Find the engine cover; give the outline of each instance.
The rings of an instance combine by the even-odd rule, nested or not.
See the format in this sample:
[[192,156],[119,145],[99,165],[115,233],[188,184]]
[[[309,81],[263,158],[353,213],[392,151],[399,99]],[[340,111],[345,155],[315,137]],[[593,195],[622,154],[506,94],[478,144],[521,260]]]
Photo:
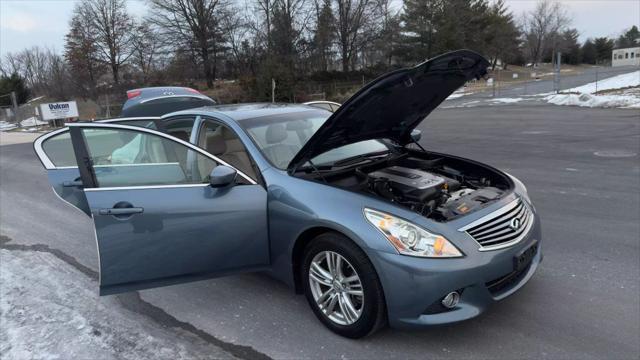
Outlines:
[[368,174],[370,181],[372,190],[381,195],[388,197],[395,197],[400,196],[407,200],[422,202],[426,201],[440,194],[445,183],[445,179],[424,171],[398,166],[391,166]]

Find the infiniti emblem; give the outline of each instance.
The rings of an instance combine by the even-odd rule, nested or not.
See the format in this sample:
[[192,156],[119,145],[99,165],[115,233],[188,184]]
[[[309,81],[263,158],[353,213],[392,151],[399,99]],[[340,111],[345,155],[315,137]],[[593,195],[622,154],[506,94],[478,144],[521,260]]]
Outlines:
[[518,230],[520,228],[521,224],[521,223],[520,219],[516,218],[513,218],[510,222],[509,227],[514,230]]

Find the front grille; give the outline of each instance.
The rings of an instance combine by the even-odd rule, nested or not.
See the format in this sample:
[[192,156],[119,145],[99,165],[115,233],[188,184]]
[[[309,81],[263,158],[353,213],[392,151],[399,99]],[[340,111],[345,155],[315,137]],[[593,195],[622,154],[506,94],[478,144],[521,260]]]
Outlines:
[[533,214],[527,205],[521,199],[517,199],[504,207],[460,229],[461,231],[465,231],[481,245],[481,250],[488,250],[505,247],[517,243],[527,234],[533,223]]

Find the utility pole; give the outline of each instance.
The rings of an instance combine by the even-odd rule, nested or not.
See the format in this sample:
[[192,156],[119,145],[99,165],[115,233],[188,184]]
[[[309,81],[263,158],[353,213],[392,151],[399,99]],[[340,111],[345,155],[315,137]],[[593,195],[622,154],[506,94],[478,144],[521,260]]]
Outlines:
[[17,123],[18,126],[21,127],[21,124],[18,117],[18,108],[17,99],[15,91],[12,91],[10,94],[10,98],[12,103],[12,107],[13,111],[14,119]]
[[272,103],[275,103],[275,94],[276,84],[275,79],[272,78]]
[[561,58],[561,52],[557,52],[555,64],[554,85],[555,89],[554,89],[556,93],[560,93],[560,78]]

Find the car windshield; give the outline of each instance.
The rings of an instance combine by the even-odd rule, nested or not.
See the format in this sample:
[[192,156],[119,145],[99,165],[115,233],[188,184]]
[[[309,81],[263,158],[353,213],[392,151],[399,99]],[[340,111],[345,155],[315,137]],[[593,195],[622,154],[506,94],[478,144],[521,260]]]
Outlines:
[[[289,163],[311,137],[324,123],[331,114],[330,112],[321,110],[314,110],[285,114],[273,115],[243,120],[240,123],[272,164],[281,169],[286,169]],[[312,159],[314,165],[330,164],[342,160],[365,154],[376,153],[388,150],[387,146],[378,140],[366,140],[336,148],[319,155]]]

